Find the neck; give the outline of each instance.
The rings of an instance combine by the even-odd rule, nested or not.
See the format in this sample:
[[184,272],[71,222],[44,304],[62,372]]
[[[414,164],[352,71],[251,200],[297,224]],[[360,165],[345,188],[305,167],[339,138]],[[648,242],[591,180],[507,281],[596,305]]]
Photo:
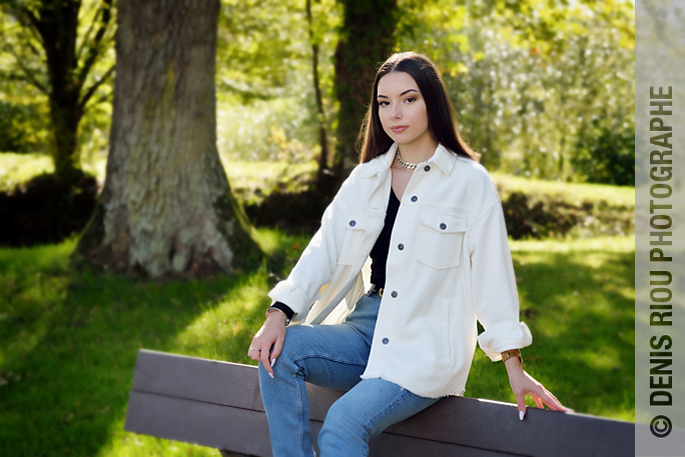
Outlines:
[[401,156],[404,161],[412,163],[418,163],[426,161],[432,157],[439,143],[431,138],[427,138],[425,141],[402,144],[398,144]]

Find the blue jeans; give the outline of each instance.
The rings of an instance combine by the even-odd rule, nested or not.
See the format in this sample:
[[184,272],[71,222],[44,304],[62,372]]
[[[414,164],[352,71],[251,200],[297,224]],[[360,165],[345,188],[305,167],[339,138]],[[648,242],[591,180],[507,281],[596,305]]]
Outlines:
[[381,379],[359,379],[367,364],[378,311],[381,299],[377,294],[363,295],[345,322],[337,325],[297,325],[287,329],[283,348],[274,367],[274,379],[270,378],[260,363],[259,372],[261,393],[268,420],[274,457],[292,457],[314,456],[311,431],[309,425],[309,409],[305,381],[324,387],[348,392],[333,404],[328,412],[318,438],[321,457],[367,456],[369,440],[391,425],[413,415],[434,403],[439,399],[418,396],[395,384]]

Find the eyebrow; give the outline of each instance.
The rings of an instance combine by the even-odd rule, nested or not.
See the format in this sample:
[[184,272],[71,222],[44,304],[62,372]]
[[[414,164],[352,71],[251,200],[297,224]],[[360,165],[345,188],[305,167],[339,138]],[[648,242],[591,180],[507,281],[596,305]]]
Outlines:
[[[418,90],[414,89],[408,89],[404,91],[399,95],[402,96],[410,92],[417,92],[418,94]],[[377,97],[378,98],[388,98],[387,96],[379,94]]]

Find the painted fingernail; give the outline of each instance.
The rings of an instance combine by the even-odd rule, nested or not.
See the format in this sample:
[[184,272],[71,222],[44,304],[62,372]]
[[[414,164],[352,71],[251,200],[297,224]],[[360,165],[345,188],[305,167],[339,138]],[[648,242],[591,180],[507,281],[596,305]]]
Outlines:
[[271,378],[274,379],[274,377],[273,373],[268,373]]
[[271,361],[271,365],[272,369],[275,364],[277,359],[275,358],[274,357]]
[[524,411],[519,411],[519,418],[521,422],[524,419],[525,413]]

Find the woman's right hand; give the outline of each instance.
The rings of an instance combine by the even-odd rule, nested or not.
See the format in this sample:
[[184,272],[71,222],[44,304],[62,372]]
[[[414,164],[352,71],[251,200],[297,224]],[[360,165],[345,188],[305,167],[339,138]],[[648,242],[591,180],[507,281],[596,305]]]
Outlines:
[[282,315],[277,312],[269,312],[265,322],[253,338],[248,352],[248,356],[257,361],[262,363],[269,376],[274,377],[273,372],[273,366],[282,349],[286,333],[286,326]]

